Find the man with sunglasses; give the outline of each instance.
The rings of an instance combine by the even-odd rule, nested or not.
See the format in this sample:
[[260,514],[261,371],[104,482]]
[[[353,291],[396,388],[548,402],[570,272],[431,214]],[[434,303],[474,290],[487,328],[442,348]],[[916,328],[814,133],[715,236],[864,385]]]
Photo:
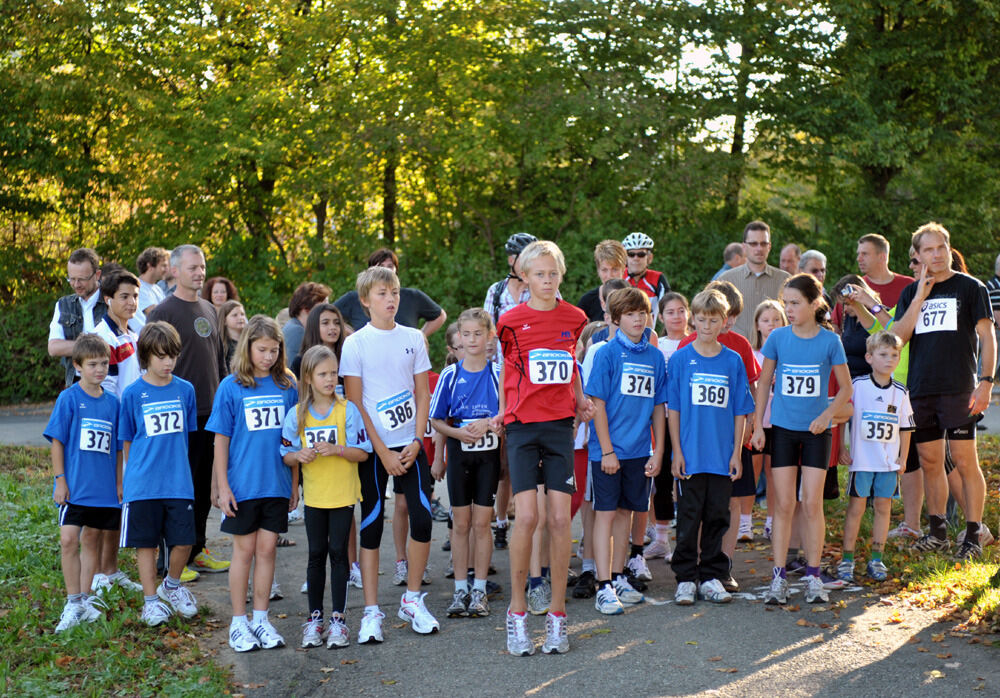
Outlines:
[[656,309],[660,300],[664,294],[670,291],[670,287],[664,274],[660,272],[649,269],[653,256],[654,241],[646,234],[639,232],[633,232],[626,236],[622,243],[627,255],[627,273],[626,278],[629,284],[640,289],[650,297],[652,308]]
[[83,333],[93,333],[97,324],[102,320],[108,310],[98,291],[101,277],[99,260],[93,249],[81,248],[71,253],[68,263],[66,280],[73,290],[71,294],[64,296],[57,301],[49,329],[48,352],[50,356],[60,357],[65,371],[65,386],[70,387],[78,377],[70,359],[76,337]]
[[757,220],[749,222],[745,227],[743,237],[746,260],[744,264],[726,272],[719,277],[719,281],[727,281],[733,284],[742,295],[744,302],[743,309],[731,329],[744,337],[752,336],[754,314],[759,303],[766,299],[777,299],[785,280],[790,276],[787,272],[768,264],[767,259],[771,248],[770,231],[769,227],[765,222]]

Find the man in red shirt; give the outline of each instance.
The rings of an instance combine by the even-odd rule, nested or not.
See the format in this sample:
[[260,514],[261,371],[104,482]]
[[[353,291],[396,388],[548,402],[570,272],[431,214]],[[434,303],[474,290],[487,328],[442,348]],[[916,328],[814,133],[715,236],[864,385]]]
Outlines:
[[[880,234],[866,234],[859,239],[857,245],[857,261],[858,267],[867,284],[879,294],[881,305],[887,309],[895,307],[903,289],[914,281],[913,277],[895,273],[888,269],[890,242]],[[832,322],[838,329],[842,327],[843,317],[842,304],[835,304],[832,313]]]

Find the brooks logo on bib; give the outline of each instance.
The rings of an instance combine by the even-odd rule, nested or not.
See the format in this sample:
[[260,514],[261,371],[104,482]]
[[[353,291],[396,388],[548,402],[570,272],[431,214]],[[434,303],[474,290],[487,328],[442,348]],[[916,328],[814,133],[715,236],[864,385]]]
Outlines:
[[649,397],[653,396],[655,369],[646,365],[630,363],[624,363],[623,366],[620,387],[620,393],[627,396]]
[[529,379],[534,384],[567,384],[571,382],[573,375],[573,358],[569,352],[558,350],[534,349],[529,352]]
[[395,430],[407,424],[415,418],[415,402],[411,391],[403,391],[376,404],[376,411],[383,426],[387,430]]
[[729,381],[726,376],[717,374],[696,373],[691,376],[691,400],[693,405],[723,408],[728,407],[729,387]]
[[790,397],[808,397],[812,398],[820,396],[821,386],[820,365],[796,365],[786,364],[783,369],[781,380],[781,394]]
[[244,397],[243,402],[246,426],[249,431],[254,431],[272,429],[280,429],[283,421],[285,410],[283,399],[279,396],[262,396],[258,397]]
[[80,450],[101,452],[106,454],[110,453],[111,441],[111,430],[112,426],[110,422],[104,420],[89,418],[85,418],[81,421],[80,444]]
[[863,411],[861,421],[861,435],[864,440],[885,443],[894,441],[899,418],[896,414],[870,411]]
[[171,400],[162,402],[146,403],[142,405],[143,417],[147,436],[155,436],[165,434],[183,432],[183,413],[181,404],[179,400]]
[[940,331],[957,331],[957,298],[936,298],[924,301],[914,331],[917,334]]
[[337,438],[338,430],[336,426],[326,426],[322,427],[312,427],[304,429],[304,434],[306,447],[313,448],[320,442],[327,442],[332,444],[336,444],[338,440]]

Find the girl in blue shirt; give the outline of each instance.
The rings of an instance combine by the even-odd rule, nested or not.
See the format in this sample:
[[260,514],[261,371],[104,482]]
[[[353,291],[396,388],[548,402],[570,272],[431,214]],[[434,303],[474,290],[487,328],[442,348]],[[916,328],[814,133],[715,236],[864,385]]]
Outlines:
[[[820,561],[825,533],[823,490],[831,447],[831,425],[835,415],[844,411],[851,398],[851,381],[842,344],[826,320],[828,311],[819,283],[810,274],[798,274],[788,279],[782,293],[789,326],[774,329],[763,346],[764,364],[757,388],[752,445],[761,450],[765,443],[763,419],[773,378],[774,392],[771,412],[772,436],[771,477],[768,486],[774,490],[775,507],[772,536],[774,564],[772,583],[764,601],[769,604],[787,603],[788,588],[785,564],[796,500],[797,478],[801,473],[801,497],[804,525],[801,533],[807,559],[807,566],[803,580],[806,584],[805,601],[824,602],[828,600],[820,574]],[[841,388],[832,403],[827,399],[831,368]]]
[[[269,598],[274,578],[275,557],[278,535],[287,531],[287,513],[297,505],[297,470],[286,466],[280,455],[282,427],[286,412],[297,405],[297,393],[293,377],[286,368],[283,335],[276,322],[265,315],[255,315],[248,323],[237,344],[232,363],[233,373],[221,382],[206,429],[215,432],[214,470],[218,489],[216,504],[226,514],[220,530],[233,535],[233,554],[228,576],[233,615],[230,631],[230,645],[237,653],[261,647],[267,649],[283,646],[284,640],[268,621]],[[246,600],[251,564],[254,570],[252,623],[246,618]]]

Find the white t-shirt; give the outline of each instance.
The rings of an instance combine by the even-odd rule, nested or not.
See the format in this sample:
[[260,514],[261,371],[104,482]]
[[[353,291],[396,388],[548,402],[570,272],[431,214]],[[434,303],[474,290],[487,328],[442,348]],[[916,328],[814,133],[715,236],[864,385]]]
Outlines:
[[[362,404],[374,424],[378,435],[386,446],[392,448],[404,447],[417,438],[416,405],[414,394],[414,375],[431,370],[431,366],[423,334],[418,330],[397,324],[392,330],[379,330],[368,324],[345,340],[342,350],[339,371],[341,376],[353,376],[362,378]],[[421,436],[426,425],[420,425]]]
[[850,433],[852,461],[850,472],[891,472],[901,469],[896,460],[900,457],[900,431],[914,429],[912,412],[906,388],[893,379],[887,387],[878,386],[869,375],[856,378],[853,382],[853,414]]
[[129,323],[130,327],[137,332],[146,324],[145,310],[150,307],[159,304],[165,297],[163,290],[156,285],[140,280],[137,309],[132,319]]
[[665,336],[658,338],[658,347],[664,358],[665,363],[669,361],[670,356],[678,349],[681,339],[671,339]]
[[[88,299],[76,298],[82,307],[83,333],[93,333],[95,329],[94,309],[97,302],[101,296],[99,290],[95,290]],[[48,340],[61,340],[66,339],[64,330],[60,321],[59,307],[57,302],[50,325]]]

